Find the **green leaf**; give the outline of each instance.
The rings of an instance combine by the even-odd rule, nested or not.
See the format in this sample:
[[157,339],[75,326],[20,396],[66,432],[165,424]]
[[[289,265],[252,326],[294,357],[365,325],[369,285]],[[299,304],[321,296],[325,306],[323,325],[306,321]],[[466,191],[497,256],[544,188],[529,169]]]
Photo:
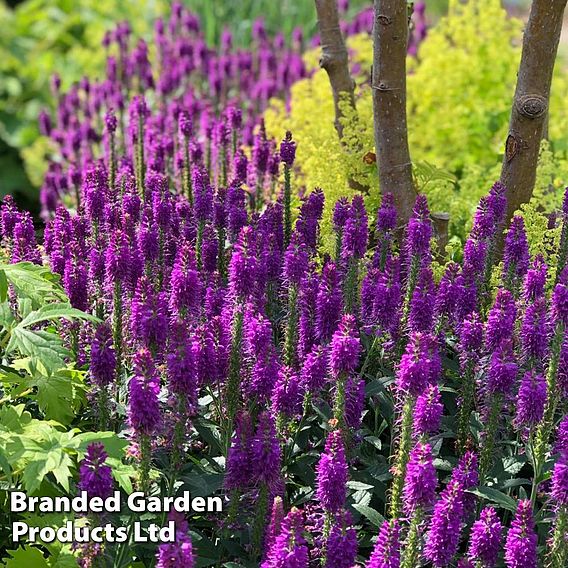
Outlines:
[[5,564],[6,568],[21,568],[22,566],[26,566],[36,568],[50,568],[48,563],[39,549],[32,547],[26,547],[8,551],[10,557]]
[[504,471],[508,473],[513,476],[517,475],[521,471],[523,467],[527,462],[527,456],[511,456],[503,458],[502,462]]
[[107,458],[107,463],[111,468],[113,477],[119,485],[119,487],[129,494],[133,491],[132,479],[136,478],[137,472],[133,466],[123,464],[120,460],[113,458]]
[[62,376],[54,375],[50,377],[39,375],[27,381],[28,385],[37,387],[38,391],[36,397],[41,410],[43,411],[47,419],[53,419],[63,424],[67,424],[72,421],[75,415],[73,407],[74,390],[71,382]]
[[490,487],[478,487],[478,488],[466,490],[471,493],[491,502],[495,503],[501,506],[503,508],[515,512],[517,508],[517,502],[511,497],[505,494],[500,491]]
[[70,356],[70,351],[64,347],[61,339],[58,335],[42,330],[30,330],[24,327],[17,326],[13,329],[11,337],[6,349],[6,353],[10,353],[17,350],[24,356],[36,358],[41,361],[49,374],[61,368],[65,367],[65,358]]
[[0,466],[5,475],[8,480],[11,480],[11,477],[12,473],[10,465],[6,456],[3,449],[0,446]]
[[193,496],[197,496],[206,497],[211,495],[217,491],[221,486],[223,478],[223,474],[205,474],[197,472],[193,472],[182,478],[191,488]]
[[373,445],[376,449],[380,451],[382,448],[382,443],[380,439],[376,436],[369,435],[371,436],[365,436],[364,440]]
[[5,302],[6,302],[8,290],[8,282],[5,271],[4,270],[0,270],[0,302],[4,303]]
[[6,300],[0,304],[0,325],[5,329],[10,329],[13,327],[16,320],[9,304]]
[[361,491],[370,490],[374,489],[374,486],[362,482],[356,481],[348,481],[347,484],[348,487],[356,491]]
[[119,438],[115,432],[107,431],[101,431],[97,432],[88,432],[82,433],[74,437],[73,441],[76,445],[77,451],[80,459],[82,459],[89,445],[94,442],[98,442],[102,443],[109,458],[114,458],[119,460],[123,457],[125,448],[128,446],[128,441],[123,438]]
[[361,504],[353,504],[353,508],[366,518],[376,527],[380,527],[385,520],[383,516],[377,511],[371,507],[367,505]]
[[46,321],[60,319],[83,319],[95,322],[101,321],[95,317],[72,307],[69,303],[51,303],[43,306],[39,309],[31,313],[20,322],[18,327],[28,327]]
[[21,262],[13,264],[0,264],[0,270],[4,272],[9,283],[14,287],[16,294],[20,297],[30,298],[34,302],[37,307],[50,300],[54,300],[67,301],[68,299],[63,289],[58,283],[59,277],[51,272],[48,268],[28,262]]

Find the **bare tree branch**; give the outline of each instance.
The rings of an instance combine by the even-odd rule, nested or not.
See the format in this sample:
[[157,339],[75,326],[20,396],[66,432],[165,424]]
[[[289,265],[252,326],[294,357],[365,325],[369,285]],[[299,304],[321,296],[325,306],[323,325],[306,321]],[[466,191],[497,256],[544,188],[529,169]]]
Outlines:
[[501,175],[501,181],[506,186],[508,203],[507,219],[511,218],[520,205],[529,201],[534,188],[539,150],[547,118],[552,77],[563,21],[563,15],[568,0],[533,0],[530,14],[524,35],[522,53],[512,111]]
[[389,192],[393,194],[400,221],[406,223],[411,215],[416,196],[412,174],[412,167],[408,143],[406,104],[406,61],[408,38],[408,17],[406,0],[374,0],[373,55],[372,86],[375,142],[380,189],[382,194]]

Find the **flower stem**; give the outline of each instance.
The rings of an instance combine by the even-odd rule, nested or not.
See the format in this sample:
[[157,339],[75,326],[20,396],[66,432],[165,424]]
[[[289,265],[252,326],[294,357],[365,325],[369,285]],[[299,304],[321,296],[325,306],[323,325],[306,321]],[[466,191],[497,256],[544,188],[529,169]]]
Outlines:
[[391,520],[397,519],[401,512],[401,507],[402,493],[412,438],[412,430],[413,414],[416,398],[410,395],[407,395],[402,412],[400,438],[393,469],[395,473],[391,490],[389,510]]

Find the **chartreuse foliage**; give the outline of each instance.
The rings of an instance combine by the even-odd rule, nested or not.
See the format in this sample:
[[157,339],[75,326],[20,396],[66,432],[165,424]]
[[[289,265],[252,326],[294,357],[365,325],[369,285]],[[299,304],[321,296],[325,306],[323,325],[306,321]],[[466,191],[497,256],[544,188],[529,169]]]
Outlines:
[[[433,211],[448,211],[450,215],[450,233],[464,239],[469,229],[473,212],[479,199],[499,176],[501,159],[520,56],[522,21],[508,17],[499,0],[471,0],[465,3],[450,1],[449,12],[430,32],[420,46],[417,59],[408,59],[408,104],[409,140],[418,189],[426,193]],[[283,104],[276,101],[265,115],[269,134],[277,136],[285,129],[291,129],[298,141],[297,178],[308,190],[318,186],[326,192],[326,204],[332,204],[338,197],[353,193],[348,184],[350,178],[371,188],[371,195],[377,195],[376,167],[369,152],[374,152],[372,102],[368,72],[372,64],[372,39],[365,34],[348,39],[355,79],[358,120],[346,108],[345,147],[340,146],[333,124],[333,110],[327,74],[317,68],[318,50],[308,53],[305,59],[315,71],[311,77],[294,85],[289,113]],[[568,112],[565,102],[568,95],[568,79],[559,65],[553,83],[550,114],[549,144],[543,150],[534,201],[549,211],[560,204],[562,192],[558,190],[567,177],[568,169],[566,160]],[[328,209],[326,216],[328,228],[331,213]]]

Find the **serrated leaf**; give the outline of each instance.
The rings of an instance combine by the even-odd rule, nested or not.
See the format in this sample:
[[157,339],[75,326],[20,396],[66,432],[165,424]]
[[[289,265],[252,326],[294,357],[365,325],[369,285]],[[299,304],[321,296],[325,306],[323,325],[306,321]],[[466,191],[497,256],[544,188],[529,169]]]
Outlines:
[[27,492],[31,494],[32,493],[39,488],[43,479],[48,472],[45,460],[38,460],[27,464],[24,470],[22,481],[24,487]]
[[26,382],[31,386],[37,387],[37,394],[35,397],[41,410],[44,412],[46,418],[55,420],[63,424],[67,424],[71,422],[75,415],[73,405],[74,392],[73,391],[73,386],[70,381],[61,376],[53,375],[50,377],[39,375]]
[[5,565],[6,568],[20,568],[23,566],[27,566],[35,568],[49,568],[49,564],[39,549],[32,547],[26,547],[8,551],[10,556]]
[[107,463],[111,468],[113,477],[118,484],[120,488],[129,494],[133,491],[132,479],[136,478],[136,469],[131,466],[123,464],[120,460],[113,458],[107,458]]
[[17,350],[24,356],[37,358],[42,362],[47,371],[53,372],[64,367],[65,363],[64,359],[70,356],[69,350],[64,347],[60,337],[55,334],[40,330],[30,330],[24,327],[17,326],[13,331],[9,342],[6,348],[7,353]]
[[63,289],[59,284],[59,277],[51,272],[48,268],[34,264],[30,262],[21,262],[13,264],[1,264],[0,268],[5,274],[8,281],[13,287],[18,297],[26,297],[31,299],[37,307],[49,300],[56,300],[65,301],[68,299]]
[[353,504],[353,508],[366,518],[376,527],[380,527],[385,520],[383,516],[377,511],[371,507],[367,505],[359,504]]

